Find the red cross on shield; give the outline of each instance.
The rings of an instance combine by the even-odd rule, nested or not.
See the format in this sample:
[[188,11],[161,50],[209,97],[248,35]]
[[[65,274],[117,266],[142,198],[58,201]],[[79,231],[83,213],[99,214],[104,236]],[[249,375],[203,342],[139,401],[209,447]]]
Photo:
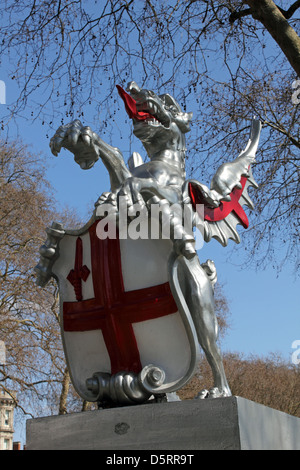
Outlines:
[[185,327],[170,289],[166,267],[169,253],[172,247],[170,240],[140,240],[99,239],[97,235],[97,220],[88,227],[78,232],[68,232],[60,242],[60,255],[53,268],[53,273],[58,280],[61,300],[61,324],[64,349],[73,383],[79,394],[88,401],[93,399],[85,384],[87,378],[98,372],[106,372],[113,374],[121,371],[140,372],[143,367],[149,364],[154,364],[166,371],[166,381],[174,382],[184,375],[189,368],[192,354],[189,340]]

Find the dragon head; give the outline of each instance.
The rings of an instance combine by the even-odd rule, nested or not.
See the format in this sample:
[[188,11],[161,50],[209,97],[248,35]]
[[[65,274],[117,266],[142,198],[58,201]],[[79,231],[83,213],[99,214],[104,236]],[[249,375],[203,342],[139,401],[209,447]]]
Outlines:
[[126,111],[133,122],[133,132],[135,136],[139,138],[146,147],[153,146],[157,143],[165,142],[173,139],[178,138],[190,130],[190,122],[192,118],[192,113],[183,112],[175,99],[170,94],[157,95],[152,90],[142,89],[133,81],[128,84],[127,92],[121,87],[117,85],[117,89],[125,104]]

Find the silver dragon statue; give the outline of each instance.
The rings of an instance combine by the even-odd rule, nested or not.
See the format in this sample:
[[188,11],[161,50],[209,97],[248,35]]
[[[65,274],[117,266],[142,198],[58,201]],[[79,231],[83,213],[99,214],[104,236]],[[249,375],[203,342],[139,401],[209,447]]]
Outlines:
[[[124,102],[127,113],[132,120],[134,135],[142,142],[148,157],[146,161],[135,151],[126,165],[120,150],[105,143],[97,134],[77,120],[60,127],[52,138],[50,144],[52,153],[57,156],[62,147],[74,154],[76,163],[83,169],[90,169],[100,157],[109,173],[111,187],[109,192],[102,194],[95,205],[94,220],[99,216],[102,205],[110,206],[118,215],[120,201],[126,199],[129,214],[131,207],[138,205],[142,209],[150,209],[151,205],[158,203],[171,228],[170,233],[172,249],[168,257],[168,277],[173,297],[182,315],[190,317],[195,337],[204,352],[213,372],[214,388],[200,392],[198,398],[231,396],[231,392],[225,375],[221,353],[217,343],[218,329],[214,306],[214,286],[217,279],[214,263],[210,260],[200,264],[196,248],[193,227],[201,224],[204,241],[209,242],[213,237],[225,247],[230,239],[239,244],[240,239],[236,227],[238,223],[247,229],[248,221],[242,205],[254,208],[247,192],[249,186],[257,187],[251,172],[259,140],[261,125],[257,119],[253,119],[249,141],[246,147],[234,161],[221,165],[213,177],[209,188],[195,179],[186,179],[185,165],[186,149],[185,134],[189,131],[192,113],[183,112],[175,99],[168,94],[158,95],[148,89],[142,89],[134,82],[130,82],[126,91],[118,86],[118,91]],[[147,366],[138,374],[121,371],[114,375],[106,372],[102,374],[97,372],[86,380],[87,387],[99,401],[121,395],[120,388],[127,387],[130,404],[135,398],[129,389],[139,389],[136,395],[142,395],[140,401],[145,401],[156,387],[158,394],[165,390],[161,385],[164,373],[161,369]],[[41,261],[36,269],[39,284],[43,286],[54,272],[53,267],[59,256],[59,241],[65,233],[59,223],[48,230],[48,242],[41,249]],[[182,212],[171,209],[178,206],[182,207],[192,205],[192,227],[186,227],[182,220]],[[166,391],[179,389],[187,380],[182,380]],[[118,390],[111,391],[113,378]],[[145,387],[146,375],[148,383],[152,381],[152,387]],[[202,214],[196,210],[198,206],[203,208]]]

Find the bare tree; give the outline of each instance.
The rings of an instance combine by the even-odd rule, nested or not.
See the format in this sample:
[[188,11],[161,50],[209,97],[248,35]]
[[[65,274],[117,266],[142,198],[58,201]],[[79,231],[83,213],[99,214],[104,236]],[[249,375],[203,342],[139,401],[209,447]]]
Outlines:
[[[236,156],[245,143],[253,113],[260,118],[264,127],[254,173],[260,187],[253,197],[257,209],[253,216],[252,228],[247,233],[249,259],[260,265],[273,263],[278,269],[286,259],[294,263],[295,270],[299,269],[299,152],[300,144],[299,127],[300,99],[292,100],[293,87],[299,74],[299,1],[277,0],[248,1],[234,0],[197,0],[162,2],[155,0],[58,0],[48,1],[26,0],[4,0],[0,12],[0,57],[19,93],[1,118],[3,133],[11,119],[19,120],[24,116],[39,121],[48,134],[62,122],[76,118],[96,123],[97,130],[106,133],[110,126],[122,136],[130,131],[119,125],[119,115],[123,110],[115,92],[115,83],[124,84],[132,78],[156,90],[173,93],[184,108],[194,112],[193,128],[189,137],[188,172],[206,183],[219,164]],[[21,146],[11,147],[2,142],[0,229],[1,254],[0,303],[0,330],[7,344],[11,375],[22,391],[33,390],[41,399],[50,396],[49,389],[53,387],[53,397],[59,397],[56,404],[63,413],[68,407],[54,386],[56,380],[66,396],[68,380],[61,349],[57,348],[58,330],[57,301],[55,285],[37,296],[31,273],[33,252],[37,254],[46,221],[55,218],[43,185],[45,181],[36,160],[17,158],[25,153]],[[48,349],[36,356],[36,349],[41,342]],[[16,365],[19,356],[23,361],[24,377]],[[41,365],[46,361],[48,365],[39,375]],[[40,314],[46,304],[48,315]]]
[[[278,355],[271,354],[266,357],[251,356],[246,358],[241,354],[233,353],[228,353],[224,355],[224,365],[228,379],[233,395],[240,396],[272,408],[300,418],[300,410],[299,391],[300,379],[299,366],[291,364]],[[198,391],[209,383],[213,384],[211,372],[206,361],[202,361],[199,372],[189,384],[179,392],[181,399],[192,399],[197,395]]]
[[[53,283],[43,290],[36,287],[34,269],[38,261],[39,249],[45,238],[45,227],[58,218],[68,219],[59,213],[50,205],[51,197],[51,190],[44,177],[41,159],[33,155],[20,143],[9,144],[2,141],[0,145],[0,320],[0,338],[6,344],[6,365],[0,368],[0,389],[13,390],[16,394],[16,406],[25,413],[44,413],[45,407],[57,413],[59,401],[61,413],[66,408],[72,395],[69,391],[69,379],[65,364],[60,335],[57,286]],[[79,400],[77,406],[81,406]]]
[[254,0],[247,0],[246,2],[251,7],[248,9],[243,9],[239,11],[234,11],[230,16],[230,20],[232,23],[235,19],[243,17],[249,14],[256,20],[260,21],[274,39],[288,60],[298,76],[300,76],[300,39],[299,37],[288,21],[300,6],[299,0],[296,1],[289,6],[288,10],[278,7],[273,0],[261,0],[259,3]]
[[[108,0],[101,2],[94,0],[54,0],[50,2],[31,0],[5,0],[0,12],[0,54],[20,94],[7,110],[7,118],[17,120],[25,114],[45,125],[45,134],[49,133],[61,123],[76,117],[94,126],[104,134],[111,129],[122,138],[131,131],[120,126],[119,113],[123,111],[115,91],[115,83],[123,84],[132,79],[160,91],[173,93],[183,106],[194,113],[194,122],[189,145],[188,171],[200,179],[207,181],[218,163],[236,155],[244,144],[253,113],[259,116],[264,126],[255,172],[260,188],[254,196],[257,208],[256,223],[248,234],[252,247],[249,258],[260,265],[263,259],[279,268],[286,259],[293,262],[296,271],[299,266],[299,219],[299,100],[292,100],[293,89],[299,70],[299,1],[277,0],[252,1],[230,0],[197,0],[162,2],[155,0]],[[2,128],[6,130],[7,120],[2,115]]]

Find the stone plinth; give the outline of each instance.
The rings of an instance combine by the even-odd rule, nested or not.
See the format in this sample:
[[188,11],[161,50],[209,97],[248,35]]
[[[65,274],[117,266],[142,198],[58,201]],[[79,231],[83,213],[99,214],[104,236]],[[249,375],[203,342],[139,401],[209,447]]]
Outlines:
[[27,450],[170,450],[300,450],[300,419],[239,397],[199,400],[188,400],[180,402],[157,403],[78,413],[27,420]]

